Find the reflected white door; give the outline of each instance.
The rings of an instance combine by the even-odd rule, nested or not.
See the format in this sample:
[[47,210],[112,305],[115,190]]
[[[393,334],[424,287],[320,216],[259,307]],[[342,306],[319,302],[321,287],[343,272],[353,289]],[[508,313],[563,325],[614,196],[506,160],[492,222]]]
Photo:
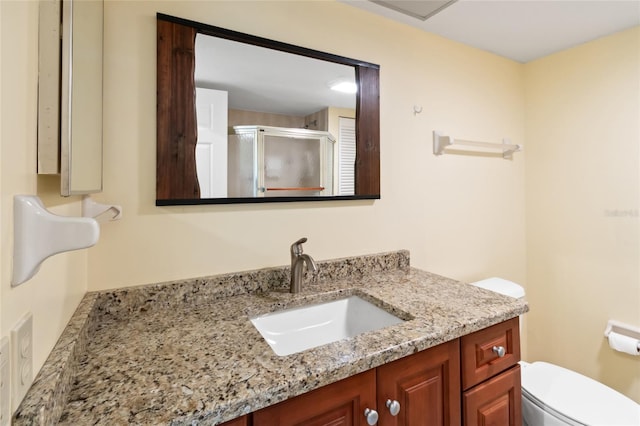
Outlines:
[[197,174],[200,187],[201,198],[208,198],[227,197],[227,137],[228,93],[224,91],[200,88],[196,88],[196,108],[198,131],[198,138],[196,148],[196,162]]

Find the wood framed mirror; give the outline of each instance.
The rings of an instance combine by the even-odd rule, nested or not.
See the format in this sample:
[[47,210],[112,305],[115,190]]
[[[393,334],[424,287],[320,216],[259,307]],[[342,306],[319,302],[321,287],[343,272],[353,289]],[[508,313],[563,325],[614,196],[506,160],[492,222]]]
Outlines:
[[[373,64],[158,13],[157,18],[157,135],[156,206],[175,205],[370,199],[380,199],[379,106],[379,66]],[[357,91],[346,98],[344,94],[316,100],[314,92],[332,92],[328,84],[351,79]],[[290,69],[296,69],[298,74],[287,74]]]

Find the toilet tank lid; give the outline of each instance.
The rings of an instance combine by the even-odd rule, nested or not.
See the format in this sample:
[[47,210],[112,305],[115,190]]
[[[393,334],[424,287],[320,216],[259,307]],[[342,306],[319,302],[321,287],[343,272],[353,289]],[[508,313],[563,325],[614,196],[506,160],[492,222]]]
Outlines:
[[525,294],[524,288],[518,284],[508,280],[496,277],[494,277],[472,283],[472,285],[496,292],[498,293],[518,299],[523,298]]
[[535,362],[524,367],[521,374],[523,394],[524,398],[534,398],[539,406],[549,408],[582,424],[595,425],[640,425],[640,405],[618,392],[592,379],[570,370],[551,364],[543,362]]

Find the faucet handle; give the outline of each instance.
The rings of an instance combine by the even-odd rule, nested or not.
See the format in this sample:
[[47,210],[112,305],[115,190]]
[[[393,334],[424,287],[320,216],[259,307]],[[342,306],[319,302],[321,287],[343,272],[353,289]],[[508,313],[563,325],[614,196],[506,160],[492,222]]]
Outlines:
[[291,245],[291,252],[292,256],[297,255],[299,255],[303,253],[302,244],[306,242],[307,242],[307,237],[303,237],[298,240]]

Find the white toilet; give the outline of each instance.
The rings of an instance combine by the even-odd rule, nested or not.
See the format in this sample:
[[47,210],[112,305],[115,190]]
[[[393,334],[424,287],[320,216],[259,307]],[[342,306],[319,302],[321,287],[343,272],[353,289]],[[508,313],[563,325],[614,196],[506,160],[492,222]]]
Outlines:
[[[619,426],[640,426],[640,405],[618,392],[594,380],[573,371],[545,362],[535,362],[531,363],[521,362],[522,408],[524,426]],[[515,298],[523,298],[526,294],[521,286],[510,281],[499,278],[491,278],[473,283],[476,286]]]

